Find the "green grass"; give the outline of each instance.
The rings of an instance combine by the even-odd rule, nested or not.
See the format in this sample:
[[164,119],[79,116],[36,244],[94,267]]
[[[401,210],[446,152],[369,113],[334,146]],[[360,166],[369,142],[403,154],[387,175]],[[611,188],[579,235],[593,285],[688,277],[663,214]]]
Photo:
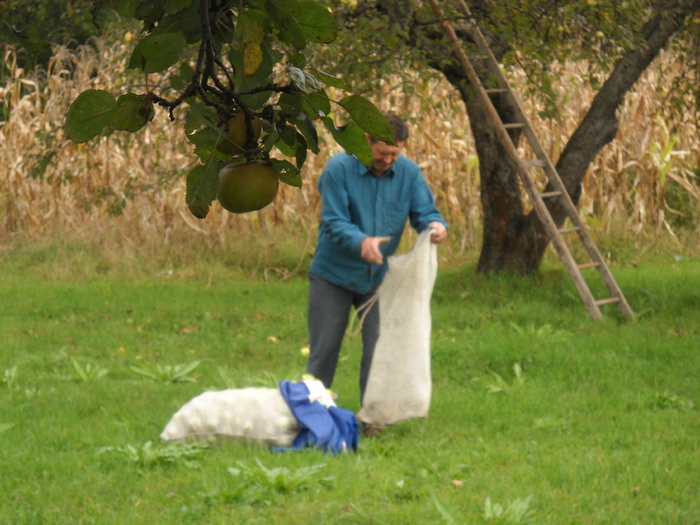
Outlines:
[[[51,268],[51,260],[4,253],[0,278],[0,468],[0,524],[385,523],[697,524],[700,516],[700,420],[699,416],[700,262],[666,259],[613,269],[639,320],[627,324],[611,305],[605,307],[606,320],[592,322],[563,271],[551,264],[536,279],[476,276],[473,267],[441,269],[433,298],[433,393],[430,417],[390,427],[377,437],[362,439],[358,453],[330,457],[316,451],[276,454],[255,446],[230,442],[207,448],[164,447],[157,437],[173,413],[183,404],[206,389],[274,384],[278,378],[299,379],[305,365],[307,283],[301,276],[283,280],[248,279],[241,272],[214,262],[166,273],[99,271],[99,264]],[[334,386],[340,407],[358,410],[359,337],[348,339]]]

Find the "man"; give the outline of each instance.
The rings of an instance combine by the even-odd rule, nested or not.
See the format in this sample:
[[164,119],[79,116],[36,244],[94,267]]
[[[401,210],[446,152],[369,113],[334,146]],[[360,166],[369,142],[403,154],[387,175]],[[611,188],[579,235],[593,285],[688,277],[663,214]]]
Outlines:
[[[388,269],[387,259],[398,247],[407,219],[417,232],[433,227],[432,242],[441,244],[447,237],[446,223],[436,207],[434,198],[418,165],[400,153],[408,137],[408,129],[403,120],[394,115],[386,115],[395,130],[396,146],[368,137],[374,160],[369,170],[355,157],[342,152],[329,159],[317,185],[323,200],[317,247],[309,272],[308,322],[310,341],[310,353],[306,371],[331,388],[351,307],[360,308],[373,298]],[[367,309],[362,325],[362,355],[360,375],[360,393],[363,397],[380,328],[379,308],[377,303]]]

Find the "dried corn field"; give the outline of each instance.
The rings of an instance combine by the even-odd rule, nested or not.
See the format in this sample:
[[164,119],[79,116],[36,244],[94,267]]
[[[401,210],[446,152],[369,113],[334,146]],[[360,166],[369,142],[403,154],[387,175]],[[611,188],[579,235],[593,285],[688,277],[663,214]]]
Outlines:
[[[252,256],[262,266],[275,267],[275,251],[283,246],[300,265],[313,249],[319,206],[315,182],[326,159],[339,148],[329,142],[319,155],[307,158],[301,189],[284,186],[274,204],[261,211],[238,217],[222,210],[215,201],[206,220],[198,220],[189,213],[185,203],[185,177],[196,159],[178,121],[171,122],[166,112],[158,111],[155,121],[135,135],[117,133],[85,145],[66,141],[62,127],[69,103],[83,90],[95,87],[118,92],[125,88],[126,47],[98,42],[74,52],[58,47],[46,72],[29,77],[19,66],[13,48],[3,48],[5,69],[0,75],[0,144],[0,247],[7,249],[16,242],[28,240],[65,239],[97,247],[123,261],[143,256],[185,257],[193,251],[224,249],[224,253]],[[613,232],[631,240],[668,238],[686,241],[685,249],[696,250],[700,224],[698,170],[700,159],[697,131],[692,118],[671,124],[659,115],[669,90],[653,66],[621,112],[618,139],[599,154],[586,179],[580,209],[588,219],[594,235]],[[451,227],[451,240],[443,255],[456,262],[477,252],[481,220],[478,165],[464,109],[455,92],[444,83],[421,80],[414,96],[407,98],[387,85],[386,94],[377,104],[383,110],[392,110],[404,116],[413,128],[406,153],[419,162]],[[559,80],[567,101],[557,121],[543,122],[536,117],[538,108],[528,106],[541,139],[555,160],[593,97],[574,66]],[[524,79],[515,76],[516,85]]]

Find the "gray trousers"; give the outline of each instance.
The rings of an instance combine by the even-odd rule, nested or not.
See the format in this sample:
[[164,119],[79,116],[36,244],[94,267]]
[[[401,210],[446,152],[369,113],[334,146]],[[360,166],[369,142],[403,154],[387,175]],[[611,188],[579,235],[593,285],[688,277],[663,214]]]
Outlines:
[[[310,352],[306,372],[323,382],[326,388],[330,388],[333,381],[346,328],[348,324],[351,307],[359,308],[375,295],[376,289],[366,294],[360,294],[338,286],[323,279],[313,273],[309,273],[308,327],[310,340]],[[364,395],[374,350],[379,334],[380,326],[378,301],[369,310],[362,325],[362,345],[363,349],[361,363],[359,383],[361,399]]]

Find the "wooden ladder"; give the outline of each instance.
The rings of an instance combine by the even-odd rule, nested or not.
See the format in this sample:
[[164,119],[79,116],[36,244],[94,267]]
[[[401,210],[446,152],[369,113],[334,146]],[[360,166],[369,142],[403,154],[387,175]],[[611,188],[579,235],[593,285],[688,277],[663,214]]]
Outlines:
[[[590,236],[552,162],[537,138],[515,94],[511,88],[480,29],[463,0],[456,0],[460,10],[468,21],[470,34],[482,54],[469,58],[456,34],[452,25],[443,15],[435,0],[428,0],[438,20],[445,35],[451,43],[453,52],[459,61],[507,152],[516,165],[517,172],[538,216],[544,227],[558,255],[569,274],[591,316],[597,321],[603,318],[600,306],[615,303],[624,317],[630,320],[634,319],[634,314],[599,250]],[[581,271],[588,268],[596,268],[611,297],[597,300],[593,295]],[[510,98],[515,116],[515,122],[503,123],[490,98],[491,94],[500,94]],[[582,264],[575,261],[563,236],[570,233],[576,233],[590,257],[590,261]],[[522,131],[534,154],[536,160],[523,160],[508,133],[508,129],[518,129]],[[545,203],[545,199],[557,199],[572,227],[558,228]],[[548,178],[550,191],[540,192],[529,173],[529,169],[542,169]],[[478,61],[479,65],[488,71],[489,86],[485,88],[471,61]],[[491,87],[491,80],[496,80],[497,86]]]

